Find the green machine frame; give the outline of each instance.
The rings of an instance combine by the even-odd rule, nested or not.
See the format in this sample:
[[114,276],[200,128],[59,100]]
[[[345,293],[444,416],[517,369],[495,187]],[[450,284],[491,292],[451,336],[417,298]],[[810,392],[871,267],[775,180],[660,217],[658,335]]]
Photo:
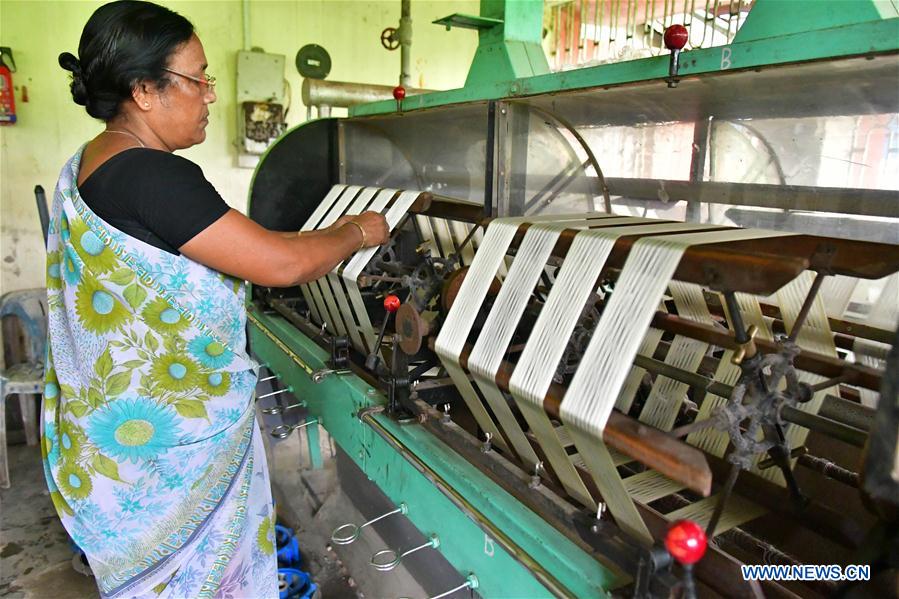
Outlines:
[[[329,353],[282,316],[262,312],[249,304],[249,340],[253,354],[307,405],[310,421],[317,421],[356,464],[395,504],[406,503],[408,519],[425,535],[439,538],[437,549],[482,596],[532,597],[549,596],[592,597],[605,595],[631,581],[630,575],[575,543],[421,426],[397,423],[382,412],[386,399],[382,392],[354,374],[331,376],[319,384],[312,384],[312,372],[328,367]],[[864,0],[826,1],[757,0],[732,45],[683,52],[680,59],[680,78],[793,63],[899,52],[899,20],[894,3]],[[540,41],[544,3],[539,0],[481,0],[481,16],[455,14],[437,21],[438,25],[478,30],[479,46],[464,88],[409,97],[402,104],[403,112],[461,103],[510,98],[665,79],[668,75],[667,55],[550,74]],[[397,107],[392,100],[354,107],[351,117],[394,113]],[[308,427],[314,462],[318,464],[316,426]]]

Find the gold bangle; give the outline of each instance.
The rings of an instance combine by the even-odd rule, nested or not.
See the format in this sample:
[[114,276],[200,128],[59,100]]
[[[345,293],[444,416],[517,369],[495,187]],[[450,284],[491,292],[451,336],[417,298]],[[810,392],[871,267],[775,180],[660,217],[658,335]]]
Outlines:
[[364,248],[366,239],[365,229],[358,223],[352,220],[348,220],[346,224],[351,224],[356,226],[359,230],[361,234],[361,239],[360,246],[354,251],[358,251]]

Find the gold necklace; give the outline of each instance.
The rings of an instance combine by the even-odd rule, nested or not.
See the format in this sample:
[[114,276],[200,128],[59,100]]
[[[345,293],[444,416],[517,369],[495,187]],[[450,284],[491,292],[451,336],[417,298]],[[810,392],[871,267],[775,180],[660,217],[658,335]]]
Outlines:
[[145,144],[142,141],[139,137],[132,133],[128,131],[120,130],[111,130],[107,129],[102,133],[116,133],[130,136],[131,137],[138,141],[138,142],[142,148],[146,148]]

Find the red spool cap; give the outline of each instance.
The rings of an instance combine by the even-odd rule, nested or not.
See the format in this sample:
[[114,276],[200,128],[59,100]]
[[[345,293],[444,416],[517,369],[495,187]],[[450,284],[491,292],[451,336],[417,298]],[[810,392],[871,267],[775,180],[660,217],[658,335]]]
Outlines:
[[683,50],[689,39],[689,34],[688,30],[684,25],[674,24],[666,29],[664,35],[664,45],[670,50]]
[[395,295],[391,294],[386,296],[384,300],[384,307],[386,311],[391,313],[396,312],[399,308],[401,304],[400,299]]
[[666,547],[671,555],[682,565],[691,565],[699,561],[705,553],[707,546],[707,540],[705,532],[696,522],[689,520],[681,520],[672,524],[667,533],[665,540]]
[[393,89],[392,93],[395,100],[399,101],[404,99],[406,95],[406,89],[402,86],[398,86]]

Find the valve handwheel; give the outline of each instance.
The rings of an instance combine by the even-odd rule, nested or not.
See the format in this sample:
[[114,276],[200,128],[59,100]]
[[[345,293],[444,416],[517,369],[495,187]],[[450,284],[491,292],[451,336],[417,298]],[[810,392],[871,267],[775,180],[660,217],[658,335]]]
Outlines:
[[380,38],[383,47],[388,50],[392,51],[395,50],[399,47],[400,43],[397,29],[393,27],[387,27],[382,32]]

